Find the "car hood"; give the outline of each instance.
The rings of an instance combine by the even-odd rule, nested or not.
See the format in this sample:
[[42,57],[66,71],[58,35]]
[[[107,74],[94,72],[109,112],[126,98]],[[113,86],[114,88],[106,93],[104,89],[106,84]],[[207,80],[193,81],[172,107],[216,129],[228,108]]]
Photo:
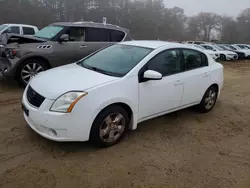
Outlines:
[[22,45],[24,43],[34,43],[45,42],[48,40],[43,39],[33,36],[25,36],[17,34],[11,34],[7,33],[9,34],[1,34],[0,37],[0,45],[6,45],[10,43],[9,40],[11,38],[15,38],[15,40],[19,43],[18,41],[21,41]]
[[55,100],[61,95],[70,91],[87,91],[87,90],[119,79],[119,78],[106,75],[84,68],[75,63],[69,65],[63,66],[46,71],[39,74],[31,80],[29,85],[38,93],[43,96],[49,99]]
[[220,53],[210,50],[203,50],[207,53],[213,55],[219,54]]

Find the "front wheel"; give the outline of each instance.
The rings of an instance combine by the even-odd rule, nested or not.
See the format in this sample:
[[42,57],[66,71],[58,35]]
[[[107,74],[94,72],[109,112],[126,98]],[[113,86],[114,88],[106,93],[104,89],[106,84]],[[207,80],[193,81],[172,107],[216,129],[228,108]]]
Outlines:
[[35,59],[31,59],[22,63],[17,70],[16,77],[18,81],[21,85],[26,86],[33,77],[35,76],[39,73],[44,71],[48,69],[48,67],[44,61]]
[[119,106],[115,105],[107,108],[102,111],[96,118],[92,126],[91,132],[90,135],[90,140],[95,146],[100,147],[109,147],[116,144],[121,140],[128,128],[129,122],[129,116],[125,109]]
[[202,101],[201,102],[197,107],[198,111],[203,112],[201,113],[206,113],[212,110],[217,100],[218,96],[218,90],[215,86],[211,86],[206,92],[203,97]]

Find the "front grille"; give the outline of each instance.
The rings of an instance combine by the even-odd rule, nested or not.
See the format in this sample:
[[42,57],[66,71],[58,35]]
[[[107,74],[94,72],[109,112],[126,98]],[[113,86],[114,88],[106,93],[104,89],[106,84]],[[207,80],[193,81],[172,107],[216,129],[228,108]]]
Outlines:
[[43,102],[44,102],[45,98],[39,94],[35,91],[29,86],[28,85],[27,94],[27,98],[29,103],[34,106],[38,108],[40,107]]

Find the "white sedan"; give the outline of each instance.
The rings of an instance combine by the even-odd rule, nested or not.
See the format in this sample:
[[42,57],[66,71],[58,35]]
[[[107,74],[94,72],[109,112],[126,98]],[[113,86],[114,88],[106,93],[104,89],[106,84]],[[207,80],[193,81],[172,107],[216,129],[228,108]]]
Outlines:
[[107,147],[118,143],[124,135],[128,129],[135,130],[138,123],[175,111],[192,106],[196,106],[201,112],[208,112],[213,108],[220,93],[223,83],[223,66],[213,60],[211,56],[202,51],[184,44],[163,42],[161,41],[130,41],[113,45],[97,52],[83,59],[76,63],[52,69],[39,74],[30,81],[24,92],[22,100],[22,106],[24,113],[24,118],[32,129],[43,137],[55,141],[90,141],[94,144],[100,147]]

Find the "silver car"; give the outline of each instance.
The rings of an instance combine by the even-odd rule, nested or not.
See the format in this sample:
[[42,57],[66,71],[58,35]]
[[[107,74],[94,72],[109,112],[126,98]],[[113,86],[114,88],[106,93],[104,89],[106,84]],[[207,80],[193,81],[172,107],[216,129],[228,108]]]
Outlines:
[[51,68],[75,62],[103,48],[126,40],[130,40],[129,34],[129,30],[118,26],[104,23],[84,22],[61,22],[49,25],[38,32],[34,36],[30,37],[13,34],[5,34],[0,36],[0,72],[5,76],[14,78],[23,85],[27,85],[30,79],[40,72],[44,71]]

